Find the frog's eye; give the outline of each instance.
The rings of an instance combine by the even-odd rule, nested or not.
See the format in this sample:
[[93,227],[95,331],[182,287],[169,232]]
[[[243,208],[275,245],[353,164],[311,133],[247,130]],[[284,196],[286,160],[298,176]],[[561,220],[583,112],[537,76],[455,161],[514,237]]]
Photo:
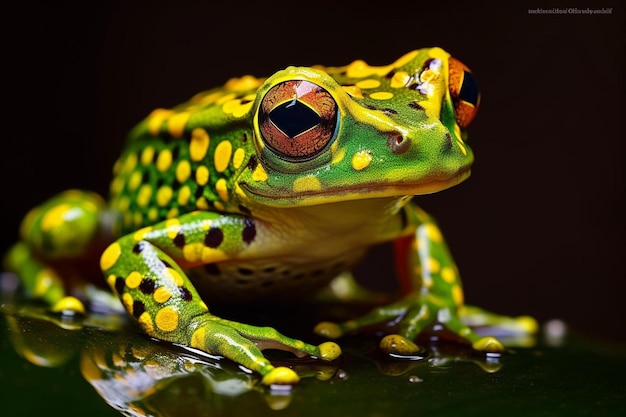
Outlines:
[[456,121],[461,128],[466,128],[471,122],[475,116],[478,110],[480,99],[480,95],[477,83],[471,72],[463,63],[458,60],[453,58],[449,58],[449,88],[454,106]]
[[336,102],[328,91],[313,83],[303,80],[290,80],[278,84],[270,89],[262,99],[258,115],[258,122],[261,135],[266,146],[282,159],[294,161],[303,161],[311,159],[324,150],[333,139],[335,135],[337,125],[338,107]]

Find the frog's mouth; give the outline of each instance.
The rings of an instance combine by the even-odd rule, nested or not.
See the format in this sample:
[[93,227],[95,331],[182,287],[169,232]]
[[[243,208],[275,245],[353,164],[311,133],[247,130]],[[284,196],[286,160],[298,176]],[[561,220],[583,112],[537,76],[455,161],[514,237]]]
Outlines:
[[352,185],[346,185],[339,187],[315,188],[296,190],[290,190],[283,187],[277,187],[273,188],[266,183],[263,183],[264,187],[254,187],[247,183],[240,183],[241,189],[248,195],[252,195],[254,200],[262,202],[267,205],[278,207],[289,205],[296,206],[307,206],[362,199],[393,197],[432,194],[452,187],[462,182],[470,176],[471,170],[468,168],[446,178],[431,178],[417,182],[403,181],[388,183],[359,183]]

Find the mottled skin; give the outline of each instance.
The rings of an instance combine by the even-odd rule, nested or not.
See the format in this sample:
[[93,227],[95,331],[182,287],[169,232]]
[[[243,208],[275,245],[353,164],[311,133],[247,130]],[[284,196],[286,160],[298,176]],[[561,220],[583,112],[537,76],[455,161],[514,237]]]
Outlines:
[[[229,80],[225,86],[196,95],[188,102],[169,110],[156,109],[130,133],[126,148],[115,165],[109,204],[93,194],[75,190],[59,195],[29,213],[22,224],[22,239],[8,254],[5,265],[20,275],[29,296],[44,299],[56,312],[84,311],[83,304],[65,290],[59,273],[49,266],[57,261],[81,259],[107,241],[99,263],[105,278],[128,312],[148,335],[222,355],[262,375],[264,384],[291,384],[300,379],[292,369],[272,366],[260,350],[271,347],[332,361],[342,352],[333,341],[316,346],[284,336],[272,328],[249,326],[212,315],[204,300],[269,300],[278,295],[289,297],[321,287],[356,263],[371,245],[394,240],[403,298],[390,306],[378,308],[360,319],[343,323],[319,323],[315,332],[333,339],[364,326],[400,319],[396,333],[385,337],[379,346],[388,353],[411,354],[419,349],[412,340],[436,319],[480,351],[502,352],[502,344],[493,337],[480,337],[462,321],[463,293],[457,269],[432,218],[412,203],[411,196],[443,190],[467,179],[474,158],[463,137],[480,104],[478,90],[468,68],[437,47],[410,52],[392,64],[375,68],[360,60],[344,67],[290,67],[262,80],[249,76]],[[534,325],[530,318],[518,320],[530,332]]]

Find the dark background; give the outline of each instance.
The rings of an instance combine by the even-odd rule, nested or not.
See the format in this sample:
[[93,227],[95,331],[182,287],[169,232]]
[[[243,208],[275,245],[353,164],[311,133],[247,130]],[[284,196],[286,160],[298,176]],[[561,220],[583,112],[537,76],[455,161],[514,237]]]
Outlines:
[[[15,238],[20,218],[29,208],[57,192],[71,187],[88,188],[106,194],[112,166],[128,130],[155,107],[176,105],[196,93],[247,73],[263,77],[288,65],[343,65],[360,58],[371,64],[387,64],[412,49],[439,45],[471,67],[484,95],[480,111],[471,127],[469,143],[477,155],[471,179],[443,193],[418,198],[420,205],[437,216],[464,277],[467,302],[508,314],[531,314],[541,320],[561,317],[573,328],[599,338],[625,341],[623,160],[624,152],[624,12],[617,2],[535,1],[509,5],[476,6],[458,2],[302,2],[278,7],[275,2],[206,2],[182,0],[175,2],[132,2],[92,1],[63,6],[26,1],[4,9],[2,30],[3,134],[0,143],[0,166],[2,226],[0,250],[4,251]],[[376,251],[359,272],[364,279],[390,281],[389,251]],[[613,8],[610,15],[535,15],[527,11],[540,7]]]

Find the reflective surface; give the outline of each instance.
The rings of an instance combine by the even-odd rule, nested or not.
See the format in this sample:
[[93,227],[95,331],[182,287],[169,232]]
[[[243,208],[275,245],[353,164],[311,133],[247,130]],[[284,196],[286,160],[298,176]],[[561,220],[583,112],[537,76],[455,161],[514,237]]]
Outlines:
[[[500,358],[467,357],[468,352],[439,340],[427,356],[410,360],[393,360],[383,357],[376,349],[376,336],[349,337],[339,340],[345,353],[341,360],[331,364],[276,355],[275,360],[295,367],[306,377],[293,389],[268,389],[259,385],[256,377],[230,362],[154,341],[138,334],[117,316],[94,316],[85,321],[59,321],[30,306],[14,312],[4,308],[2,319],[0,397],[5,415],[44,415],[63,409],[66,416],[90,414],[96,416],[135,415],[174,416],[219,415],[286,415],[309,416],[323,414],[327,416],[488,415],[505,412],[509,415],[622,415],[626,410],[626,349],[579,338],[562,341],[562,346],[551,346],[541,339],[535,347],[515,347]],[[259,320],[278,320],[291,315],[282,310],[260,313]],[[306,306],[305,310],[315,316],[315,310]],[[290,323],[280,323],[280,328],[290,327]]]

